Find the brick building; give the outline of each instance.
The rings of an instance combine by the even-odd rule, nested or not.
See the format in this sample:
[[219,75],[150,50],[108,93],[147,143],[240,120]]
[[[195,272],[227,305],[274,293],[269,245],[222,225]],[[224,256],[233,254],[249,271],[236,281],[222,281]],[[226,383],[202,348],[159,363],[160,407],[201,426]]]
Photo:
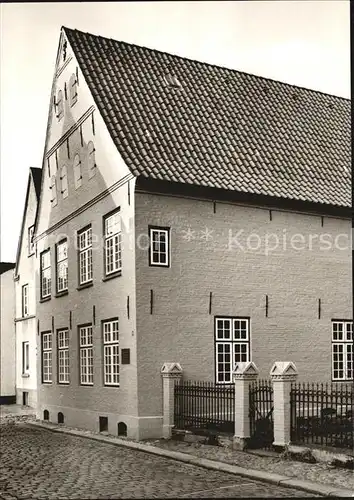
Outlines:
[[39,398],[38,417],[116,434],[119,423],[135,439],[162,435],[162,385],[160,371],[163,362],[180,362],[186,378],[230,383],[234,361],[253,360],[265,377],[274,361],[288,359],[296,363],[302,380],[308,380],[316,365],[316,380],[342,382],[353,377],[350,247],[350,101],[340,98],[62,27],[52,91],[44,156],[41,196],[35,230],[38,263],[37,296],[39,328],[38,345]]

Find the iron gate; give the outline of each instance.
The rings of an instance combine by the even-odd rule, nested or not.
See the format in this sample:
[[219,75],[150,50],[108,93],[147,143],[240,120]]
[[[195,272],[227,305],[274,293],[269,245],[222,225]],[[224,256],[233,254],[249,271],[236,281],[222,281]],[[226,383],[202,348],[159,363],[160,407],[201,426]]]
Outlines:
[[274,440],[274,433],[273,412],[274,408],[273,403],[273,388],[270,380],[257,380],[250,385],[249,394],[249,407],[250,429],[250,438],[248,446],[250,448],[263,448],[270,449]]

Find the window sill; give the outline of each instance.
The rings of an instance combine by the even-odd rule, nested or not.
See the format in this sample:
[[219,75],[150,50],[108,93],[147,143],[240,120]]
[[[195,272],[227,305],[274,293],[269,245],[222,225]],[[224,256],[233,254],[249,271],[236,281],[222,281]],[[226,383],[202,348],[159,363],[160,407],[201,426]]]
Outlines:
[[28,253],[27,257],[31,257],[31,256],[35,255],[35,252],[33,252],[29,254]]
[[86,283],[78,286],[77,289],[78,291],[83,289],[88,288],[92,286],[93,286],[93,282],[92,281],[87,283]]
[[58,382],[58,385],[63,386],[69,386],[70,384],[70,382]]
[[107,388],[118,388],[120,387],[119,383],[118,385],[108,384],[104,384],[104,387]]
[[51,300],[51,296],[47,296],[49,297],[41,298],[39,302],[42,303],[46,302],[50,300]]
[[57,292],[55,296],[55,298],[57,298],[63,296],[68,295],[68,290],[62,290],[64,291]]
[[28,315],[28,316],[17,318],[14,319],[15,323],[17,322],[24,321],[30,319],[35,318],[35,315]]
[[102,279],[103,282],[105,282],[111,279],[118,277],[122,275],[122,271],[120,270],[118,271],[108,275],[103,278]]
[[168,270],[170,267],[170,265],[168,264],[157,264],[149,262],[149,267],[167,268]]
[[30,376],[30,374],[28,373],[22,373],[22,378],[29,378]]
[[42,385],[52,385],[52,382],[42,382]]

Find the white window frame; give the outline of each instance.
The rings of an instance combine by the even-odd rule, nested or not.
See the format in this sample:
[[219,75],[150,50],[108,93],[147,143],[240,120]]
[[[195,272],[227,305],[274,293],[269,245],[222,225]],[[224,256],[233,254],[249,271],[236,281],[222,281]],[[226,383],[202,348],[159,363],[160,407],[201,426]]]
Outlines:
[[[41,253],[40,258],[40,269],[41,291],[41,298],[43,299],[51,296],[51,257],[50,248]],[[45,257],[47,256],[48,262],[44,262]]]
[[58,380],[58,384],[70,384],[70,375],[69,352],[69,329],[61,329],[57,331],[57,348]]
[[73,168],[74,172],[74,181],[75,189],[78,189],[82,184],[82,178],[81,161],[80,157],[77,153],[74,158]]
[[80,357],[79,365],[80,367],[80,384],[93,386],[93,334],[92,325],[86,325],[79,327],[79,335]]
[[92,281],[93,277],[92,252],[92,227],[90,226],[78,232],[78,244],[79,260],[78,258],[79,266],[79,285],[83,285]]
[[30,256],[34,254],[34,244],[33,240],[34,230],[34,225],[33,225],[28,228],[28,256]]
[[119,210],[111,214],[104,217],[104,229],[105,247],[104,251],[105,259],[105,276],[109,276],[122,270],[122,239],[121,216]]
[[50,200],[53,207],[57,205],[58,202],[57,197],[57,186],[56,177],[57,176],[53,175],[51,177],[51,183],[50,187],[51,193],[51,200]]
[[56,116],[59,122],[63,117],[64,115],[64,104],[63,93],[61,89],[58,92],[57,96],[56,109]]
[[25,317],[29,315],[29,284],[26,284],[22,286],[22,317]]
[[70,79],[69,89],[70,105],[71,107],[75,105],[78,99],[78,95],[77,88],[78,84],[77,80],[77,76],[74,74],[73,73]]
[[112,386],[119,387],[120,352],[119,351],[119,319],[115,317],[115,319],[103,321],[102,324],[104,355],[104,386]]
[[29,359],[29,342],[27,341],[23,342],[22,343],[22,374],[24,375],[28,375],[29,373],[30,368]]
[[332,361],[332,380],[336,382],[339,381],[352,381],[353,379],[354,362],[353,349],[353,321],[345,320],[332,320],[332,351],[331,355]]
[[215,317],[215,373],[216,383],[221,384],[229,384],[233,383],[232,378],[232,374],[236,363],[240,361],[248,362],[251,358],[250,333],[250,318],[240,317]]
[[62,292],[68,290],[68,240],[63,240],[57,244],[56,249],[56,268],[57,288],[57,292]]
[[52,383],[52,332],[46,332],[42,334],[42,383]]
[[61,192],[63,199],[67,198],[68,196],[68,186],[67,169],[66,165],[63,165],[61,169],[61,173],[60,177],[61,183]]
[[[149,229],[149,262],[150,266],[163,267],[170,267],[170,228],[150,226]],[[165,241],[160,242],[161,235],[165,235],[164,236]],[[165,245],[165,250],[162,250],[162,245]],[[165,259],[161,259],[161,256],[165,256]]]
[[88,147],[88,175],[89,179],[90,179],[95,176],[96,172],[97,164],[96,166],[95,151],[95,147],[93,142],[89,140]]

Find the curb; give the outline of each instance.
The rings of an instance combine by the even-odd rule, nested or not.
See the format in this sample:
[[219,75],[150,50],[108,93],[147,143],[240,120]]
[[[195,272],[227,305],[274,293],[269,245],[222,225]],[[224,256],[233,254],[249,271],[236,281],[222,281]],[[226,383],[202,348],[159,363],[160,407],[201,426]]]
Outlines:
[[50,427],[45,424],[37,422],[26,422],[25,426],[38,427],[43,428],[49,431],[66,434],[124,447],[179,461],[201,467],[237,475],[250,479],[256,480],[285,487],[292,488],[307,492],[329,497],[354,497],[354,491],[346,489],[336,489],[332,486],[294,478],[258,470],[249,469],[225,463],[193,456],[184,453],[161,449],[153,446],[144,444],[139,442],[129,441],[116,437],[111,437],[102,435],[86,434],[81,431]]

